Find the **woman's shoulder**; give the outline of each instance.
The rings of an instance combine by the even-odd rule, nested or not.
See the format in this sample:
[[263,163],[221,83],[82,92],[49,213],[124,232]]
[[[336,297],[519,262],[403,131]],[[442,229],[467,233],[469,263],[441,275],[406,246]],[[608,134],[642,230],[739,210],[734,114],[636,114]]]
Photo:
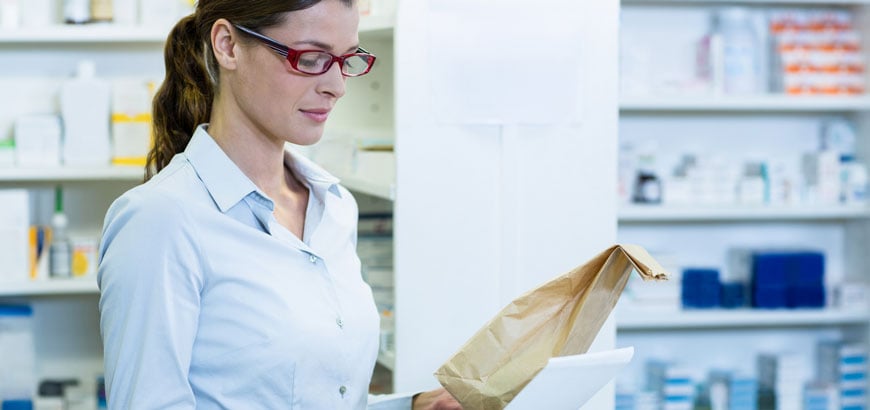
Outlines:
[[185,207],[204,199],[201,187],[192,169],[180,161],[172,163],[148,181],[125,192],[114,201],[110,207],[106,217],[106,223],[121,217],[131,217],[156,218],[160,221],[171,222],[179,222],[178,219],[188,217]]

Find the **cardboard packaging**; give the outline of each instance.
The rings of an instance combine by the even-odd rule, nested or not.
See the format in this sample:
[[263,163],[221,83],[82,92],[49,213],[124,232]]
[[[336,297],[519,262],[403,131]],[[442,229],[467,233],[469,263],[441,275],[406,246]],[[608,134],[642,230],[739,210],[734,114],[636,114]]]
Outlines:
[[641,247],[634,245],[614,245],[584,264],[515,299],[482,328],[457,352],[434,373],[439,381],[466,409],[503,409],[544,367],[550,358],[581,354],[586,352],[615,305],[634,269],[645,280],[663,280],[668,277],[663,268]]

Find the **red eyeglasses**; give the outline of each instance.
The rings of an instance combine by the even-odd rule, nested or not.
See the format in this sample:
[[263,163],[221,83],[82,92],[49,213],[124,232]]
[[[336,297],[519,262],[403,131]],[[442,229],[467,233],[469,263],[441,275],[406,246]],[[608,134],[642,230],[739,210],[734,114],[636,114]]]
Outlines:
[[328,71],[334,63],[338,62],[343,75],[349,77],[355,77],[367,74],[371,69],[376,57],[361,48],[357,48],[357,52],[338,56],[319,50],[297,50],[290,48],[271,38],[243,26],[233,24],[234,27],[262,42],[275,52],[282,56],[288,61],[292,68],[302,73],[313,75],[319,75]]

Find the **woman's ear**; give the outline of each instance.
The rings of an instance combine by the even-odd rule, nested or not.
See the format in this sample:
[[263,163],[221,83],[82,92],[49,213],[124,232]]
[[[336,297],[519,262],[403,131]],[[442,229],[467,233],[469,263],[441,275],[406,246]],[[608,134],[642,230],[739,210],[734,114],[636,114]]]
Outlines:
[[217,62],[222,68],[231,70],[235,69],[237,65],[236,46],[238,42],[237,36],[237,32],[229,21],[225,19],[219,19],[213,24],[210,35],[212,47],[212,51],[216,58]]

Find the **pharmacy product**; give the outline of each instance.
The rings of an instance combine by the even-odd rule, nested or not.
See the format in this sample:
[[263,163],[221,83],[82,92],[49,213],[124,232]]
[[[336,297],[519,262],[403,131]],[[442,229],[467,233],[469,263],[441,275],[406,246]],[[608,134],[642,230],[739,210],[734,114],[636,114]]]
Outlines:
[[109,22],[113,21],[113,0],[90,0],[91,22]]
[[62,129],[60,119],[57,115],[49,114],[42,115],[30,115],[17,118],[14,125],[15,151],[15,161],[19,167],[51,167],[60,165],[60,150]]
[[95,66],[93,62],[83,61],[79,63],[77,76],[63,85],[61,90],[60,99],[61,110],[64,126],[63,149],[63,162],[67,165],[108,165],[110,156],[110,143],[109,130],[111,89],[107,82],[95,77]]
[[145,166],[146,157],[151,146],[151,104],[153,83],[142,80],[115,80],[112,85],[112,114],[111,118],[112,134],[112,164],[120,165]]
[[70,239],[71,261],[71,273],[73,277],[84,277],[96,274],[97,260],[97,240],[92,237],[74,237]]
[[0,271],[0,282],[10,282],[27,280],[29,272],[29,248],[28,244],[30,213],[29,195],[27,190],[21,189],[2,189],[0,193],[0,203],[4,209],[0,214],[0,260],[4,266]]
[[718,11],[716,15],[716,27],[722,38],[722,78],[725,94],[749,94],[761,92],[760,45],[752,23],[752,16],[748,8],[738,7],[729,7]]
[[0,402],[15,400],[28,400],[34,395],[36,383],[33,326],[33,312],[30,306],[22,305],[0,305],[0,359],[0,384]]
[[63,192],[61,187],[56,187],[55,211],[52,217],[51,223],[52,229],[52,236],[49,250],[50,264],[50,274],[52,277],[65,278],[71,276],[71,246],[68,235],[68,220],[63,211]]
[[63,0],[63,9],[64,21],[69,24],[83,24],[89,22],[91,17],[91,5],[90,0]]

